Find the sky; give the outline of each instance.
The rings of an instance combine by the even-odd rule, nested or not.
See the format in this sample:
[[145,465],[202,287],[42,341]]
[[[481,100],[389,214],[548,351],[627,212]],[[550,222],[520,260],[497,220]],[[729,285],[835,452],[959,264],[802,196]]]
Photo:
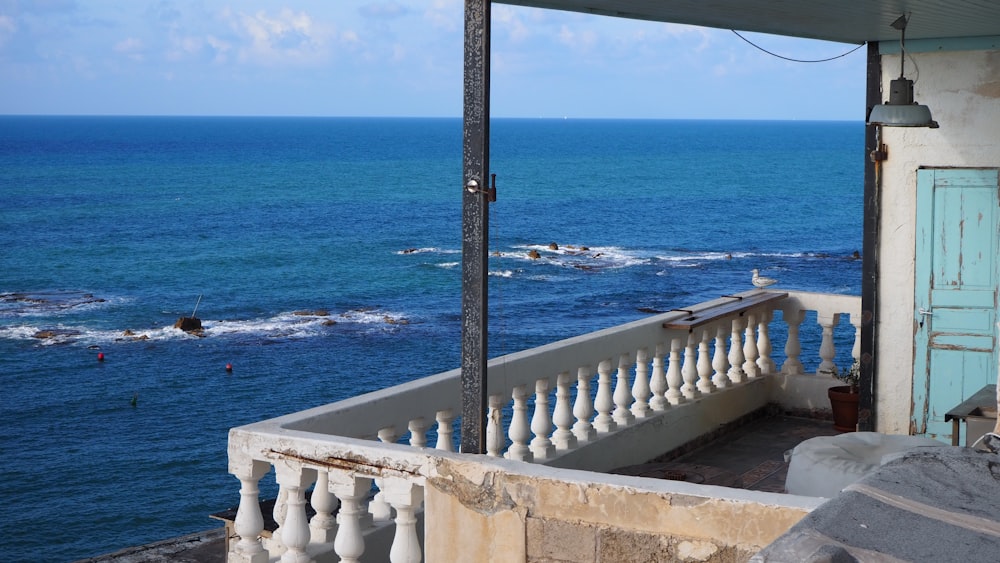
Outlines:
[[[191,0],[161,1],[107,0],[0,0],[0,114],[349,116],[459,117],[462,113],[463,31],[463,0],[356,1],[352,0]],[[764,53],[729,31],[494,4],[492,18],[491,114],[496,117],[864,120],[865,48],[827,63],[793,63]],[[766,49],[786,57],[811,60],[834,57],[855,48],[851,45],[749,33],[744,36]]]

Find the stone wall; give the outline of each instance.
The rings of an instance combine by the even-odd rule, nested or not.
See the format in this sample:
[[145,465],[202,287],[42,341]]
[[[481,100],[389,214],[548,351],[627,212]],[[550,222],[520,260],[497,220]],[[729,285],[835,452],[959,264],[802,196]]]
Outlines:
[[787,530],[820,503],[819,499],[676,482],[579,472],[498,460],[481,464],[446,461],[438,467],[438,476],[427,480],[425,491],[425,552],[427,561],[554,562],[586,563],[662,561],[743,562]]

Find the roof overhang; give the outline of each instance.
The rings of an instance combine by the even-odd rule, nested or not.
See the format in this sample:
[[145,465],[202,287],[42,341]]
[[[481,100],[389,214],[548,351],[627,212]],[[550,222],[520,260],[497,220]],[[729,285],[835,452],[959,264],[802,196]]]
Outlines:
[[910,17],[906,32],[906,39],[962,38],[1000,35],[1000,0],[902,0],[892,1],[870,0],[502,0],[506,4],[587,13],[635,19],[747,31],[858,44],[870,41],[899,41],[899,32],[889,25],[903,13]]

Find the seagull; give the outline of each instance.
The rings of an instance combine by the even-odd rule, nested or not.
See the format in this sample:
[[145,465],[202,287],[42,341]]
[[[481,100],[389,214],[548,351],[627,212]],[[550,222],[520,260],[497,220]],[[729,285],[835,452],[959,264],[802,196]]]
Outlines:
[[756,287],[761,288],[765,288],[772,285],[776,284],[779,280],[772,278],[759,276],[759,269],[752,269],[752,284]]

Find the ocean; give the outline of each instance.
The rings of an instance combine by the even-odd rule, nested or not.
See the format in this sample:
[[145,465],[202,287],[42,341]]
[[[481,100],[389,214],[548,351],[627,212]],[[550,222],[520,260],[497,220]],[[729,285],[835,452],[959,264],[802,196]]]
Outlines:
[[[0,116],[0,428],[0,496],[3,500],[6,561],[70,561],[217,526],[206,515],[238,504],[239,481],[227,473],[227,429],[456,368],[460,360],[461,120],[456,118],[43,117]],[[491,170],[497,174],[498,201],[490,208],[490,356],[498,356],[750,288],[750,269],[780,279],[782,288],[859,295],[862,264],[851,255],[861,249],[863,122],[497,119],[492,122]],[[202,338],[172,328],[176,319],[196,313],[206,328]]]

